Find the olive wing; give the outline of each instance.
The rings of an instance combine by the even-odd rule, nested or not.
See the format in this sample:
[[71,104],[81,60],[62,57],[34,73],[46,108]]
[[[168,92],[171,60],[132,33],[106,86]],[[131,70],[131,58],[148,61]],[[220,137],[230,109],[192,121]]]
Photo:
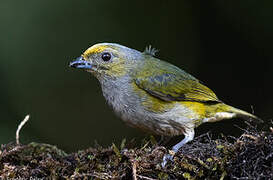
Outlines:
[[191,78],[183,72],[179,74],[176,70],[176,73],[160,72],[162,73],[153,72],[154,75],[144,76],[135,78],[135,82],[138,87],[144,90],[151,95],[161,99],[165,101],[189,101],[206,102],[210,101],[215,102],[221,102],[217,97],[214,92],[194,78]]

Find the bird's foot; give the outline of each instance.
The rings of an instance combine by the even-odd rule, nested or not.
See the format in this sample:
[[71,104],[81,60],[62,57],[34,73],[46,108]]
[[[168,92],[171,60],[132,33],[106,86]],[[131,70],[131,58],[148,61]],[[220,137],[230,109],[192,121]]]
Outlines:
[[194,129],[187,129],[185,133],[183,134],[185,134],[185,138],[174,146],[173,146],[171,151],[169,151],[169,153],[164,155],[163,160],[163,162],[161,164],[162,167],[164,168],[169,160],[172,161],[173,161],[173,156],[174,158],[175,153],[177,153],[180,148],[185,144],[190,141],[193,140],[194,134]]
[[163,160],[161,164],[162,168],[164,168],[168,162],[169,161],[173,161],[173,159],[175,152],[171,151],[169,153],[164,155]]

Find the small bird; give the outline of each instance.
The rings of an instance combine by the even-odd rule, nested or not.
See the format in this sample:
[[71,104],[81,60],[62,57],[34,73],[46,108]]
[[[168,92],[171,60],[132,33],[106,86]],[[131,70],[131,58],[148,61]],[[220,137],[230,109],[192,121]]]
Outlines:
[[[183,70],[165,61],[155,58],[156,50],[150,47],[143,52],[138,51],[115,43],[101,43],[93,45],[89,48],[79,57],[74,61],[70,63],[70,67],[86,70],[96,77],[100,82],[103,94],[107,102],[121,119],[130,126],[140,129],[153,134],[167,136],[185,135],[184,139],[171,148],[175,153],[185,144],[194,139],[194,129],[203,123],[219,121],[225,119],[229,119],[237,117],[245,119],[253,119],[260,120],[259,118],[249,113],[231,106],[227,105],[217,98],[214,92],[207,87],[194,77]],[[163,157],[162,167],[166,165],[167,161],[172,159],[173,155],[168,154]]]

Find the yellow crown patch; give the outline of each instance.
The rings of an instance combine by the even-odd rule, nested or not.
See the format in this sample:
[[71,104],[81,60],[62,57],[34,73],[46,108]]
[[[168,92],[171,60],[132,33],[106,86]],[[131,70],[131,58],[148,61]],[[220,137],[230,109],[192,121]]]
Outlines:
[[104,45],[100,45],[98,46],[93,46],[89,48],[84,52],[82,56],[85,58],[83,59],[87,59],[89,55],[90,56],[92,54],[99,53],[105,50],[108,46]]

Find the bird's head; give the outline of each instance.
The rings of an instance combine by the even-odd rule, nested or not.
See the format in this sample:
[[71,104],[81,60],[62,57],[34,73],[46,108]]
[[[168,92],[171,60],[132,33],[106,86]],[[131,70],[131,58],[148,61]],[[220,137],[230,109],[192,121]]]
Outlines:
[[99,79],[112,78],[118,78],[123,76],[129,74],[132,69],[137,67],[139,63],[143,57],[142,53],[133,49],[131,49],[121,45],[112,43],[100,43],[95,45],[94,45],[89,48],[79,57],[74,61],[70,63],[70,67],[72,67],[80,69],[84,69],[92,74]]

